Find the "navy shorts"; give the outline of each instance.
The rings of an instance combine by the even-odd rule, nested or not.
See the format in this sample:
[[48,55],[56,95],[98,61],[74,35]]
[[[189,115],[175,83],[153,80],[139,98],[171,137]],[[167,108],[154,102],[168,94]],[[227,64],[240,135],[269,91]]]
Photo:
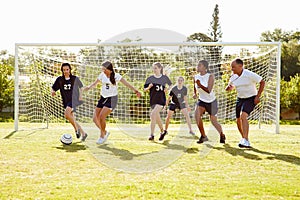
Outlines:
[[184,103],[180,105],[178,104],[171,103],[170,105],[169,103],[169,110],[174,111],[177,109],[181,110],[182,109],[186,108],[185,104]]
[[253,110],[255,106],[254,101],[254,100],[256,96],[251,96],[253,97],[245,98],[237,98],[236,105],[236,118],[240,118],[241,111],[244,112],[246,112],[249,116],[250,114]]
[[197,104],[199,106],[205,108],[205,109],[209,114],[210,115],[215,116],[217,114],[218,110],[218,104],[216,98],[213,102],[209,103],[207,103],[203,101],[199,100]]
[[118,98],[119,97],[115,96],[104,98],[102,95],[100,99],[98,102],[97,107],[100,108],[107,107],[111,109],[112,110],[114,110],[115,109],[117,105]]

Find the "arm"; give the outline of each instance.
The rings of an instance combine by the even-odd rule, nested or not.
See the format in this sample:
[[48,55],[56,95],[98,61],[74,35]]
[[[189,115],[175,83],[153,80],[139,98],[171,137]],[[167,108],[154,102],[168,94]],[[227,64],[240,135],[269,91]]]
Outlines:
[[260,97],[264,89],[265,85],[265,81],[263,80],[260,81],[260,85],[258,91],[258,92],[254,100],[254,103],[257,104],[260,102]]
[[150,90],[153,86],[153,84],[151,82],[146,89],[145,87],[144,90],[146,92]]
[[51,95],[54,96],[56,95],[56,93],[53,89],[52,87]]
[[88,91],[90,89],[95,87],[100,81],[99,79],[96,79],[93,83],[88,86],[84,87],[83,90],[84,91]]
[[123,78],[121,78],[120,82],[124,84],[126,86],[132,90],[136,93],[137,97],[140,97],[141,95],[142,94],[129,83]]
[[80,88],[79,89],[79,96],[78,100],[81,101],[83,100],[82,95],[83,91],[83,87],[82,87]]
[[196,99],[197,99],[197,91],[195,86],[197,85],[195,85],[196,83],[194,78],[194,82],[193,87],[194,85],[193,90],[194,91],[193,98]]
[[205,92],[210,93],[212,91],[214,83],[214,76],[211,74],[208,81],[208,85],[207,87],[203,86],[200,82],[200,80],[197,80],[196,82],[197,86],[205,91]]
[[164,107],[167,107],[169,103],[172,98],[173,97],[169,95],[167,99],[166,100],[166,106]]
[[230,91],[234,89],[234,86],[229,84],[230,85],[226,85],[228,86],[224,89],[227,91]]

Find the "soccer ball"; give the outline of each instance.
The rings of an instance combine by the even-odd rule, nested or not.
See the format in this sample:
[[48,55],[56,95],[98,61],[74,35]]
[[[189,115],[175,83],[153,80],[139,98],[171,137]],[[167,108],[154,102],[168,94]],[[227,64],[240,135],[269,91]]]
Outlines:
[[72,144],[72,135],[70,134],[64,134],[62,135],[60,140],[63,144],[68,145]]

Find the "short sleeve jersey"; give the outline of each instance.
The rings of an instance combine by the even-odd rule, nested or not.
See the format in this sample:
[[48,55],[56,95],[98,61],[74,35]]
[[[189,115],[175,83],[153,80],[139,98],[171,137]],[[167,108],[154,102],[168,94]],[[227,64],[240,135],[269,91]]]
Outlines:
[[[204,102],[209,103],[213,102],[216,98],[215,94],[213,90],[209,93],[208,93],[201,88],[200,87],[199,89],[197,84],[195,84],[195,87],[199,94],[199,100],[203,101]],[[198,79],[204,87],[208,87],[208,83],[210,75],[210,73],[206,73],[207,74],[203,75],[198,74],[194,76],[195,83]]]
[[180,89],[179,90],[177,86],[174,86],[170,92],[169,95],[172,97],[171,102],[172,103],[177,105],[181,108],[185,107],[182,105],[185,103],[184,100],[184,96],[187,96],[187,88],[184,86]]
[[166,85],[166,84],[170,86],[172,83],[168,76],[164,75],[158,78],[153,75],[147,78],[145,83],[144,88],[147,88],[152,82],[153,86],[153,87],[150,88],[150,105],[152,106],[156,104],[164,106],[166,103],[166,97],[164,89],[165,89]]
[[72,105],[75,106],[82,104],[79,101],[79,88],[83,87],[83,85],[79,78],[77,76],[71,75],[69,79],[65,79],[65,77],[63,76],[59,76],[55,81],[52,87],[53,90],[55,91],[60,90],[61,96],[62,96],[63,104],[66,107],[68,103],[72,102]]
[[237,96],[240,98],[248,98],[257,95],[257,91],[256,84],[260,82],[262,79],[262,77],[257,74],[246,69],[243,69],[243,71],[241,75],[239,76],[235,74],[230,78],[229,83],[230,84],[235,86],[237,91]]
[[119,73],[115,73],[115,77],[116,83],[117,84],[113,85],[108,77],[102,72],[98,77],[98,81],[99,79],[102,83],[101,94],[104,98],[115,96],[118,94],[118,83],[122,78],[122,77]]

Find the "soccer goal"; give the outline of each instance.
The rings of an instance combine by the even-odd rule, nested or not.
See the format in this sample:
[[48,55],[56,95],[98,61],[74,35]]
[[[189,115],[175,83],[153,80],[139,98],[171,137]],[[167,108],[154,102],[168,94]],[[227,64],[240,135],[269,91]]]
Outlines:
[[[40,127],[44,128],[53,123],[65,123],[62,103],[59,93],[54,97],[50,96],[51,87],[57,77],[62,75],[60,68],[62,63],[67,62],[72,65],[72,73],[80,78],[84,85],[92,83],[101,72],[100,64],[106,60],[112,61],[115,70],[142,92],[142,96],[139,100],[132,91],[119,84],[118,104],[116,108],[108,118],[109,122],[121,124],[144,124],[150,122],[149,113],[150,109],[149,102],[149,94],[143,93],[143,88],[146,78],[153,74],[151,65],[155,62],[163,63],[164,73],[169,76],[175,86],[178,76],[183,76],[185,80],[184,84],[188,89],[189,104],[192,109],[190,116],[194,120],[194,110],[196,101],[193,97],[193,78],[196,73],[196,68],[198,61],[204,59],[208,61],[210,72],[215,75],[215,84],[214,89],[217,96],[219,108],[218,119],[223,124],[235,122],[235,113],[236,91],[226,92],[225,88],[231,75],[230,62],[237,57],[243,59],[245,68],[257,73],[262,76],[266,83],[261,102],[249,116],[249,123],[257,124],[259,128],[270,130],[279,134],[280,84],[280,43],[124,43],[69,44],[16,44],[15,59],[15,131],[22,127],[22,122],[31,123],[34,128]],[[100,86],[83,94],[84,104],[77,108],[76,117],[81,123],[91,123],[94,109],[100,97]],[[176,111],[171,123],[185,123],[184,117],[181,113]],[[163,120],[167,113],[162,113]]]

